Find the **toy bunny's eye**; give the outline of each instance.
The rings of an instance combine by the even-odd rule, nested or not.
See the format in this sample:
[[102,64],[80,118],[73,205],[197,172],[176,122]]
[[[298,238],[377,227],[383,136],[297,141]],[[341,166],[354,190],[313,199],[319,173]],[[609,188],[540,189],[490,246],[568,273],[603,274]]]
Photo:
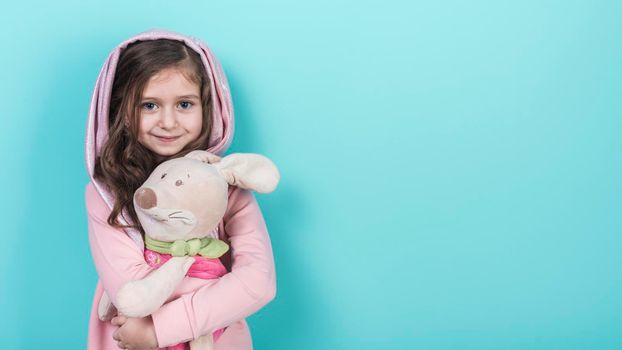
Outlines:
[[175,184],[176,186],[180,186],[183,185],[183,184],[182,180],[177,180]]
[[163,173],[161,177],[162,180],[167,174],[165,173]]

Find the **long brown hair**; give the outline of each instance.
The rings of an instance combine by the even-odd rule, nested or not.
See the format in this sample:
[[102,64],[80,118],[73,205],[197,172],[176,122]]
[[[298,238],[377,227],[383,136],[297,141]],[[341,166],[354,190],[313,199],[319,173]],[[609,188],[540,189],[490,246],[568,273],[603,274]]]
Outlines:
[[[115,198],[114,208],[106,221],[112,226],[119,228],[137,228],[144,236],[144,231],[138,220],[133,204],[133,194],[145,181],[158,164],[165,160],[182,156],[193,150],[208,148],[212,119],[212,100],[209,78],[198,53],[179,40],[159,39],[158,40],[138,41],[131,43],[121,52],[117,66],[113,84],[108,119],[108,138],[95,162],[94,177],[106,185]],[[162,70],[174,67],[179,68],[186,78],[200,86],[203,117],[202,130],[198,138],[187,145],[177,154],[167,157],[163,157],[151,151],[138,142],[138,135],[142,94],[150,78]],[[121,225],[117,217],[127,209],[129,225]]]

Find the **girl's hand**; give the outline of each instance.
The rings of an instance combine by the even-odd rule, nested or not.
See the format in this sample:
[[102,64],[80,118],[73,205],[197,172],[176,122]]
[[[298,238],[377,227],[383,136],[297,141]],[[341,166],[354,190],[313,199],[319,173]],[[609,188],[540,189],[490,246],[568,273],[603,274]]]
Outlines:
[[220,161],[221,157],[218,156],[209,152],[200,150],[196,150],[191,152],[184,156],[186,157],[199,160],[205,163],[210,163],[208,164],[216,163]]
[[119,349],[138,350],[151,350],[158,349],[158,345],[152,318],[148,316],[141,318],[136,318],[121,316],[116,316],[111,321],[112,325],[119,327],[113,334],[113,339],[117,341]]

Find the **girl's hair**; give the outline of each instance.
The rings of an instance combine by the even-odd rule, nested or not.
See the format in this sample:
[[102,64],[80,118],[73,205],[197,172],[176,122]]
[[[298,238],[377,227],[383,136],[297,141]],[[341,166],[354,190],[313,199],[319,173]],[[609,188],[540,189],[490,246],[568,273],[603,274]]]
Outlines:
[[[133,194],[145,181],[158,164],[167,159],[180,157],[194,150],[208,148],[212,119],[212,102],[209,78],[198,53],[188,47],[181,41],[165,39],[137,41],[128,45],[120,54],[113,85],[108,120],[108,138],[95,162],[94,178],[105,184],[114,196],[115,202],[107,221],[111,226],[119,228],[137,228],[144,236],[144,231],[138,220],[133,204]],[[178,154],[167,157],[163,157],[151,151],[138,142],[138,136],[142,94],[150,78],[165,68],[179,68],[186,78],[200,86],[203,120],[202,130],[198,138],[184,147]],[[129,225],[121,225],[118,220],[118,215],[123,213],[124,208],[129,215]]]

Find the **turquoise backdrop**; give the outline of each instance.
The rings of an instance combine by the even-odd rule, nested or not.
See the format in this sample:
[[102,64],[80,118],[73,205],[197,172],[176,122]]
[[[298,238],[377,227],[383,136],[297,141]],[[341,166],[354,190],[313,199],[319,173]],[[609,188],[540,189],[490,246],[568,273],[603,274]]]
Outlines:
[[110,1],[101,2],[63,1],[42,2],[15,1],[2,5],[0,27],[2,80],[0,98],[0,182],[2,237],[0,260],[0,338],[5,349],[85,349],[90,306],[97,277],[88,248],[84,193],[88,178],[84,164],[83,145],[87,113],[97,73],[110,51],[125,38],[156,26],[204,38],[219,57],[230,80],[238,126],[231,151],[258,152],[270,156],[282,171],[282,183],[274,194],[258,196],[273,241],[278,281],[277,299],[249,319],[256,349],[346,349],[622,349],[622,3],[618,1],[407,1],[403,0],[227,1]]

